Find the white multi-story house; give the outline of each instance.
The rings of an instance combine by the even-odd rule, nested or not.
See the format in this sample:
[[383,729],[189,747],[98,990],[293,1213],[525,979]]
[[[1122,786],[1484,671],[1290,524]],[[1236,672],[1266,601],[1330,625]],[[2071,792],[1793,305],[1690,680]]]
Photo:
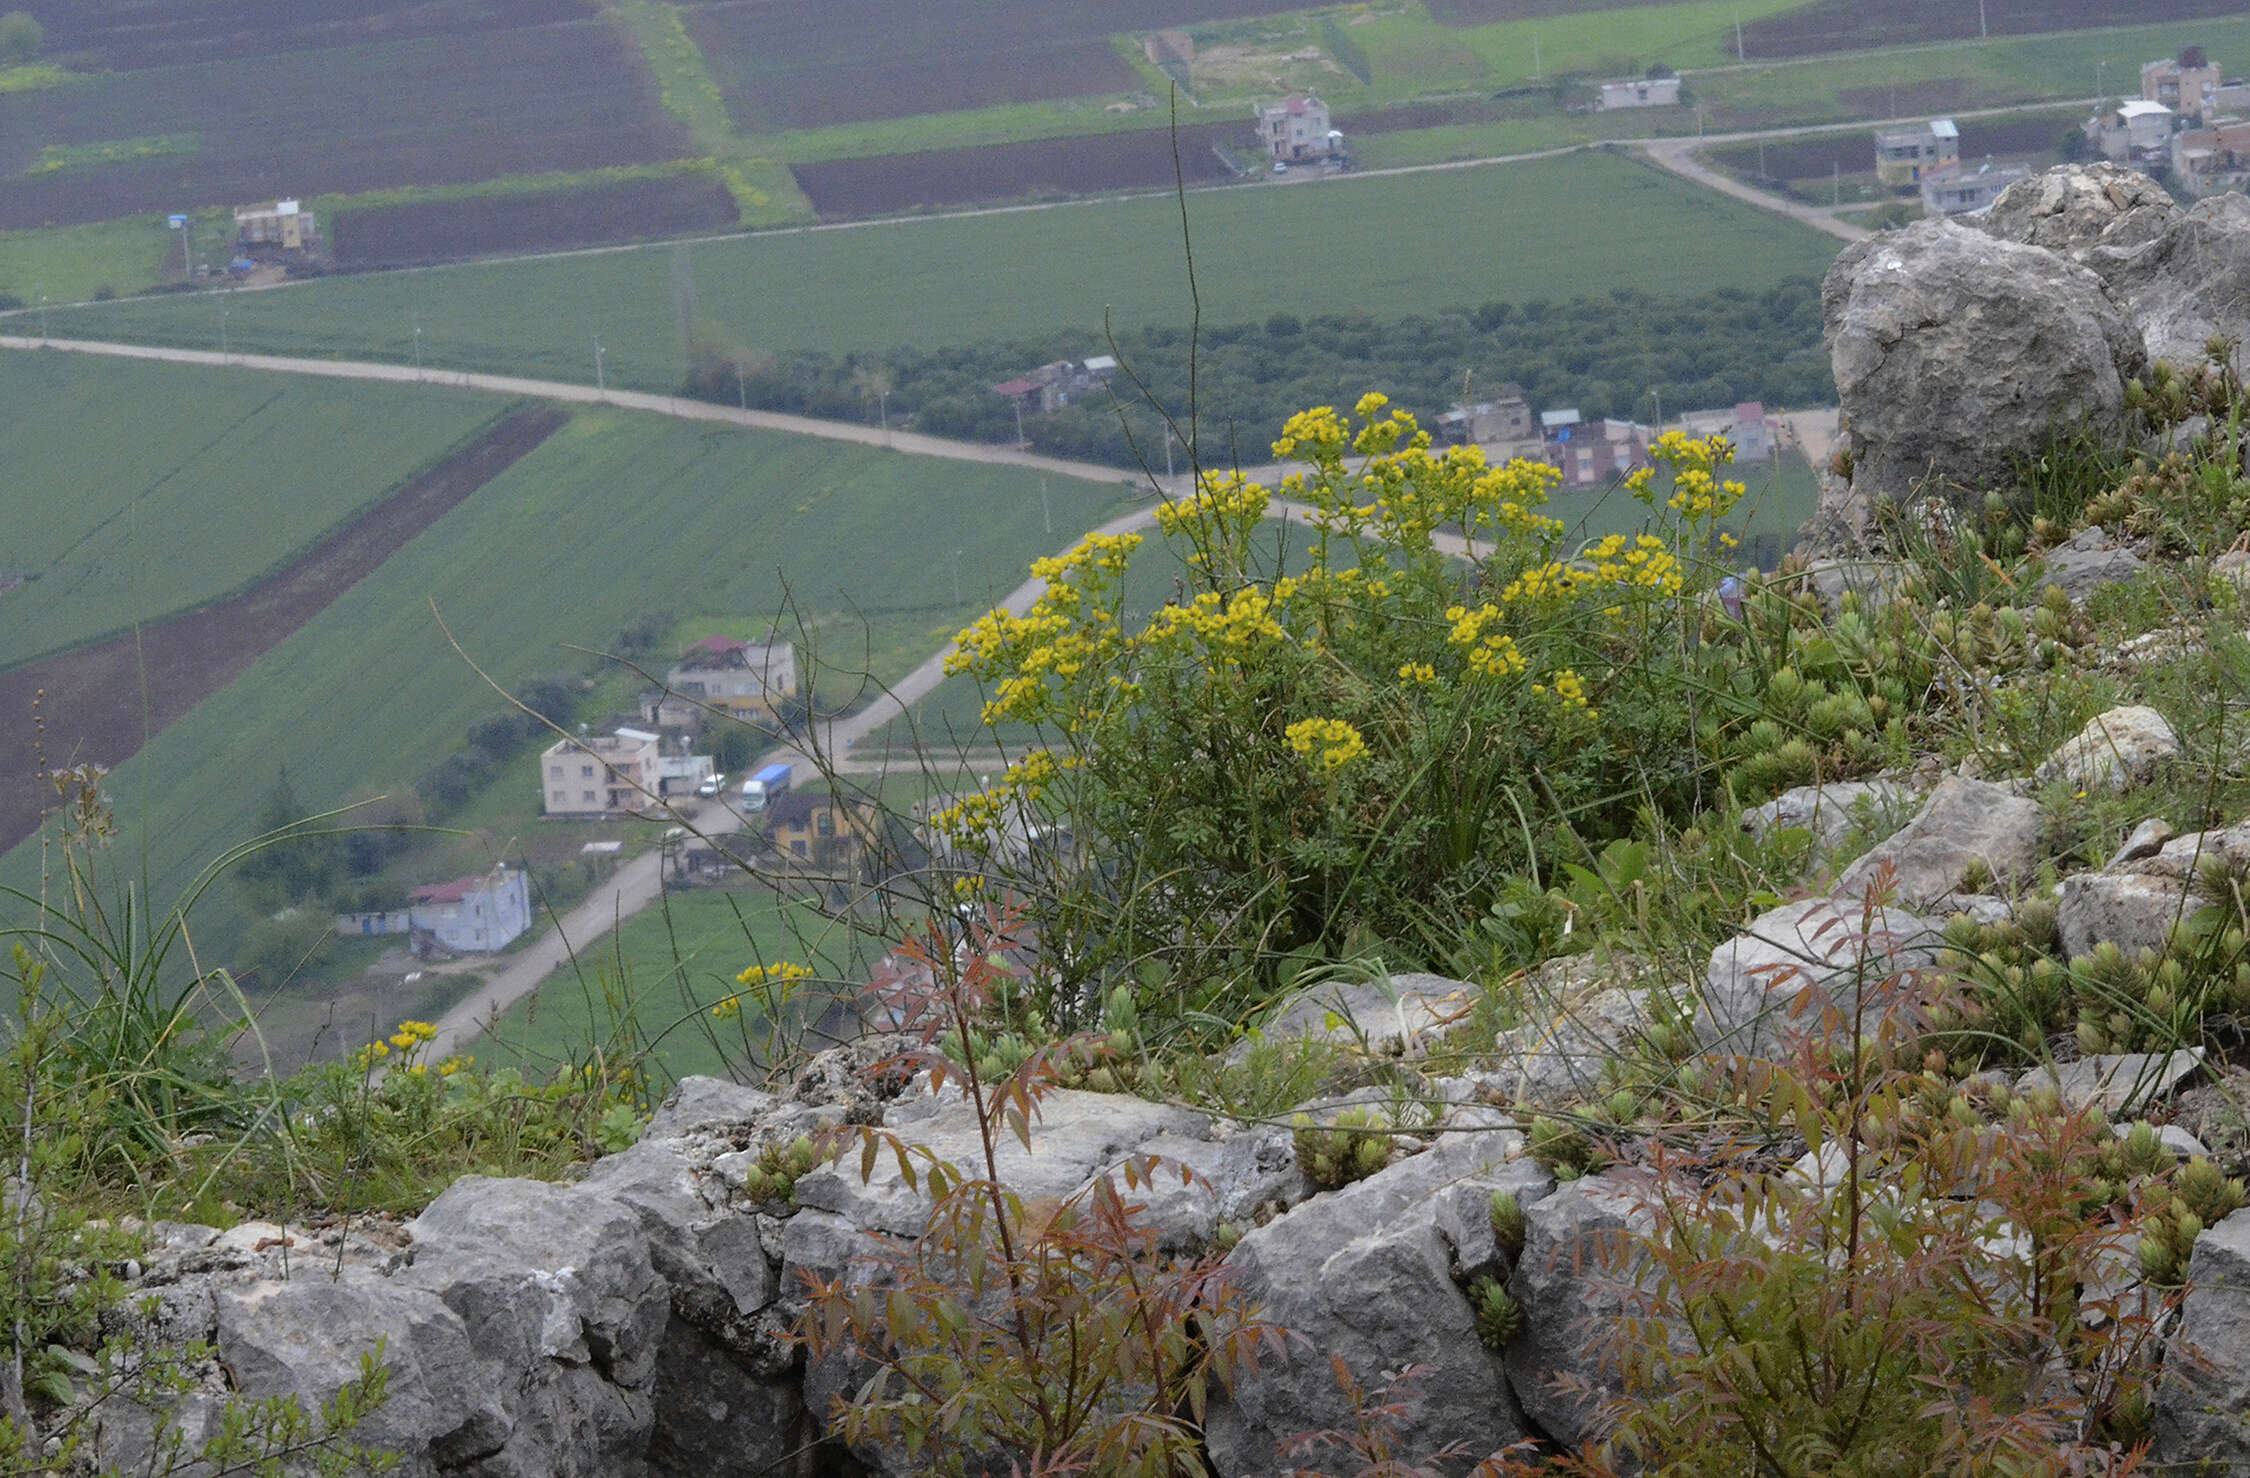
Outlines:
[[1260,139],[1271,161],[1281,165],[1328,160],[1343,154],[1343,135],[1331,128],[1329,107],[1317,97],[1308,95],[1256,106],[1255,114]]
[[614,734],[563,739],[542,754],[543,806],[547,816],[590,817],[640,811],[655,806],[662,782],[659,736],[645,731],[619,728]]

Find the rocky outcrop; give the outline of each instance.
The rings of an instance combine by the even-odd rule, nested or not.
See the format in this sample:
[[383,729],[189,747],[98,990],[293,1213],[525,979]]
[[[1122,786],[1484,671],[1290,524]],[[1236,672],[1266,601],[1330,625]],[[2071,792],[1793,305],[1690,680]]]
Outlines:
[[2186,366],[2203,360],[2206,342],[2217,335],[2241,342],[2250,326],[2250,200],[2235,192],[2211,197],[2183,210],[2156,184],[2140,174],[2109,165],[2063,166],[2009,187],[1980,224],[2003,240],[2046,248],[2101,275],[2142,336],[2148,356]]
[[1242,1288],[1273,1322],[1292,1333],[1287,1348],[1212,1407],[1207,1435],[1213,1464],[1227,1478],[1274,1472],[1278,1443],[1295,1433],[1350,1426],[1350,1410],[1332,1364],[1339,1357],[1358,1379],[1423,1363],[1434,1368],[1413,1390],[1414,1428],[1483,1456],[1525,1436],[1501,1357],[1483,1345],[1459,1275],[1479,1254],[1457,1228],[1482,1221],[1488,1245],[1491,1193],[1505,1189],[1528,1207],[1546,1194],[1554,1179],[1533,1161],[1519,1159],[1523,1137],[1509,1129],[1445,1134],[1434,1147],[1336,1192],[1310,1201],[1246,1235],[1228,1259]]
[[2145,565],[2138,555],[2107,534],[2102,527],[2094,524],[2042,555],[2038,587],[2057,587],[2074,602],[2083,603],[2102,587],[2132,580],[2141,573]]
[[1864,533],[1874,501],[1888,497],[1904,503],[1923,496],[1965,500],[2012,481],[2021,462],[2070,437],[2122,438],[2126,430],[2125,382],[2144,368],[2142,337],[2098,275],[2052,251],[2008,241],[1950,221],[1934,219],[1847,247],[1829,270],[1822,289],[1824,318],[1845,427],[1843,447],[1852,469],[1848,488],[1822,498],[1823,543]]

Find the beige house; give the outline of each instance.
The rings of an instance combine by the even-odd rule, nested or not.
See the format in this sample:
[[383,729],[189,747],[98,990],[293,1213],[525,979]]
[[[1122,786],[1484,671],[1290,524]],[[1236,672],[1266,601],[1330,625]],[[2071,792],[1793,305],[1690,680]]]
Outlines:
[[1937,119],[1909,128],[1875,131],[1876,173],[1883,184],[1895,187],[1919,183],[1925,173],[1958,167],[1960,155],[1959,129],[1952,119]]
[[542,754],[544,813],[551,817],[590,817],[640,811],[655,806],[662,782],[659,736],[645,731],[621,728],[612,734],[561,740]]
[[316,247],[320,240],[316,219],[312,212],[304,210],[298,200],[284,199],[236,208],[233,212],[238,249],[270,248],[290,253]]
[[752,722],[770,721],[778,717],[782,708],[798,696],[800,687],[793,646],[787,642],[755,644],[733,638],[714,636],[695,642],[666,678],[666,700],[702,717],[717,713]]
[[2168,58],[2148,63],[2141,68],[2141,99],[2161,104],[2179,114],[2200,120],[2215,106],[2221,89],[2227,85],[2220,68],[2209,63],[2199,48],[2190,48],[2178,58]]

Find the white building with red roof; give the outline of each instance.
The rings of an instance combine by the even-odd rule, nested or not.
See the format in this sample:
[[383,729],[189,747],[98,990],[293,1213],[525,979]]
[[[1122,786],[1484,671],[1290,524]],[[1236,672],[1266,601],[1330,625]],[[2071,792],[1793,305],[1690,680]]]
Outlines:
[[1280,165],[1328,160],[1343,153],[1343,136],[1331,127],[1329,107],[1315,96],[1308,95],[1257,105],[1255,112],[1259,137],[1272,162]]
[[426,941],[452,953],[486,953],[502,949],[529,929],[531,917],[526,876],[522,871],[501,865],[486,873],[414,889],[409,910],[411,929],[418,951]]

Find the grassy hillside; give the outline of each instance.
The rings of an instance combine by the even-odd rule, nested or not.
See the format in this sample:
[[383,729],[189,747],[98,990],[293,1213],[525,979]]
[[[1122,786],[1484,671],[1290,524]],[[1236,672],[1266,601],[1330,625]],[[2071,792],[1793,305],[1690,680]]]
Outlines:
[[[1092,350],[1106,310],[1118,323],[1185,322],[1190,309],[1176,204],[1152,198],[553,259],[331,281],[236,297],[228,319],[234,346],[292,354],[408,360],[417,318],[428,363],[591,382],[598,336],[613,382],[668,390],[685,365],[674,258],[691,260],[699,331],[730,351],[929,345],[1082,327]],[[1378,315],[1504,300],[1557,299],[1659,280],[1681,292],[1819,273],[1835,253],[1833,240],[1617,156],[1585,155],[1512,166],[1215,191],[1191,197],[1191,221],[1206,323],[1263,317],[1274,312],[1361,310]],[[89,306],[53,315],[56,334],[206,347],[217,342],[217,316],[207,300],[154,300]]]
[[[222,692],[158,737],[113,777],[124,830],[117,852],[135,869],[145,866],[157,897],[170,897],[201,863],[245,836],[282,765],[305,802],[319,807],[404,787],[498,702],[440,632],[441,616],[470,656],[503,684],[588,663],[570,644],[603,649],[630,617],[658,608],[690,613],[775,613],[793,596],[836,665],[898,676],[1019,579],[1026,562],[1109,513],[1116,495],[1079,484],[1052,487],[1054,533],[1045,532],[1036,476],[765,433],[723,431],[619,412],[588,412],[454,510]],[[203,922],[206,948],[233,935],[228,897]],[[36,864],[30,843],[3,864],[19,880]],[[824,697],[851,696],[830,682]]]
[[0,667],[193,606],[240,588],[280,564],[489,421],[500,409],[495,399],[430,388],[335,382],[53,354],[0,353],[0,405],[8,406],[8,454],[0,482],[0,576],[25,580],[0,596]]

